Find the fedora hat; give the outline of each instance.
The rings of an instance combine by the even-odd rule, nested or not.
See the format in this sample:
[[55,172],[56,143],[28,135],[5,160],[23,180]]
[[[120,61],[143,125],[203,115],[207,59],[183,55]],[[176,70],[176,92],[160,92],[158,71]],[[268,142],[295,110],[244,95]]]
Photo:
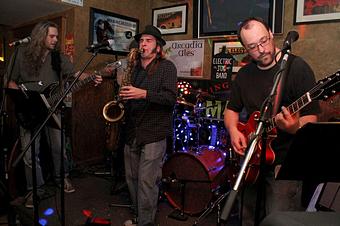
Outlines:
[[139,40],[143,34],[146,34],[154,36],[154,37],[160,41],[163,46],[167,43],[166,42],[161,36],[161,31],[160,33],[159,29],[152,25],[147,25],[144,30],[144,31],[134,36],[135,39],[138,43],[139,41]]

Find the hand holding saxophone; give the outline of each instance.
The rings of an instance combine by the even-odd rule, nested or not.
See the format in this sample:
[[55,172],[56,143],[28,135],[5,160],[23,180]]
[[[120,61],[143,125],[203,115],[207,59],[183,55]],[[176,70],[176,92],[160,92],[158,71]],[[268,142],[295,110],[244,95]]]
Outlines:
[[147,94],[147,90],[142,89],[129,85],[125,86],[123,86],[120,88],[120,92],[119,95],[122,100],[137,99],[145,99]]

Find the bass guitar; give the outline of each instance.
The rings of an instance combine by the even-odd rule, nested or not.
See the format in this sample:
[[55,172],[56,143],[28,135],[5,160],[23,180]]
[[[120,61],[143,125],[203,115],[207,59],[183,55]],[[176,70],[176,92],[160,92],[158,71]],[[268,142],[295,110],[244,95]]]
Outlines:
[[[19,123],[25,128],[32,128],[40,122],[41,118],[45,116],[49,112],[51,108],[55,106],[59,100],[64,94],[65,91],[60,89],[59,83],[52,83],[46,87],[42,93],[39,93],[39,97],[43,103],[43,109],[39,109],[39,112],[28,109],[37,109],[33,106],[28,106],[24,109],[18,107],[17,116]],[[112,74],[105,74],[101,72],[98,72],[89,76],[82,80],[77,81],[74,85],[70,90],[70,93],[79,90],[83,87],[88,83],[95,80],[97,74],[103,77],[108,77]],[[106,65],[105,69],[109,69],[112,71],[122,66],[121,61],[117,61]],[[56,114],[52,114],[52,126],[60,129],[61,127],[60,121]],[[27,105],[32,105],[29,100],[31,97],[35,96],[35,92],[26,89],[27,93],[27,101]],[[19,87],[22,89],[23,85],[19,83]]]
[[[326,100],[335,95],[339,92],[340,88],[340,71],[337,71],[336,73],[323,79],[318,81],[316,86],[315,86],[310,90],[290,105],[287,108],[290,114],[294,115],[310,103],[315,100]],[[261,142],[257,143],[257,144],[246,171],[245,174],[245,183],[253,183],[256,181],[259,174],[259,167],[260,163],[261,153],[263,149]],[[276,138],[276,127],[275,118],[273,117],[266,122],[266,132],[268,135],[268,137],[265,148],[266,164],[270,165],[274,163],[275,158],[275,154],[271,146],[272,140]],[[238,123],[238,130],[243,133],[245,137],[250,138],[254,133],[256,131],[257,123],[260,117],[260,112],[256,111],[250,117],[246,124],[242,123]]]

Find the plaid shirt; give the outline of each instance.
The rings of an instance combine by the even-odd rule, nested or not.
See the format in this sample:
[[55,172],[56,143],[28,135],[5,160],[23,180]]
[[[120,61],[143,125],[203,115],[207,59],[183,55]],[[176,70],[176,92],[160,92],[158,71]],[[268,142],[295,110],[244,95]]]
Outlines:
[[177,92],[177,71],[175,66],[170,60],[160,60],[158,65],[153,74],[148,75],[148,71],[156,61],[155,60],[144,69],[139,66],[137,66],[132,78],[132,85],[139,88],[147,90],[146,99],[129,100],[125,105],[126,112],[125,119],[125,125],[126,143],[131,144],[135,138],[138,145],[143,145],[159,141],[164,139],[168,136],[172,136],[172,119],[173,109],[176,102]]

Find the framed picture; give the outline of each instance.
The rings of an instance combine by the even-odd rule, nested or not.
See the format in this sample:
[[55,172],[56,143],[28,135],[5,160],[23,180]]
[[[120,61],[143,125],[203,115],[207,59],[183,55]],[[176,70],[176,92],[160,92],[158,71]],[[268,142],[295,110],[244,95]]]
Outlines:
[[294,24],[313,23],[327,22],[334,21],[339,21],[340,19],[340,1],[338,0],[295,0],[295,7]]
[[129,46],[134,37],[138,33],[139,25],[139,20],[134,18],[129,17],[106,11],[94,8],[90,8],[89,38],[89,45],[97,44],[107,40],[113,40],[110,42],[110,47],[103,48],[99,50],[99,53],[113,54],[122,55],[126,55],[129,51]]
[[187,32],[187,24],[188,4],[180,4],[182,5],[178,5],[169,7],[156,8],[152,10],[152,24],[160,30],[162,34],[166,35],[167,34],[183,34]]
[[182,77],[194,79],[198,79],[203,78],[204,51],[204,40],[178,40],[174,41],[167,41],[164,47],[167,59],[171,60],[175,64],[177,71],[177,76]]
[[233,63],[232,72],[238,72],[239,69],[243,66],[250,62],[250,58],[245,49],[239,41],[213,41],[213,56],[222,52],[224,52],[228,54],[231,54],[233,58]]
[[269,0],[247,1],[227,1],[205,0],[197,0],[193,2],[193,36],[197,38],[214,37],[221,37],[227,35],[236,35],[240,23],[248,17],[261,17],[268,23],[274,33],[282,33],[283,25],[283,18],[284,0]]

